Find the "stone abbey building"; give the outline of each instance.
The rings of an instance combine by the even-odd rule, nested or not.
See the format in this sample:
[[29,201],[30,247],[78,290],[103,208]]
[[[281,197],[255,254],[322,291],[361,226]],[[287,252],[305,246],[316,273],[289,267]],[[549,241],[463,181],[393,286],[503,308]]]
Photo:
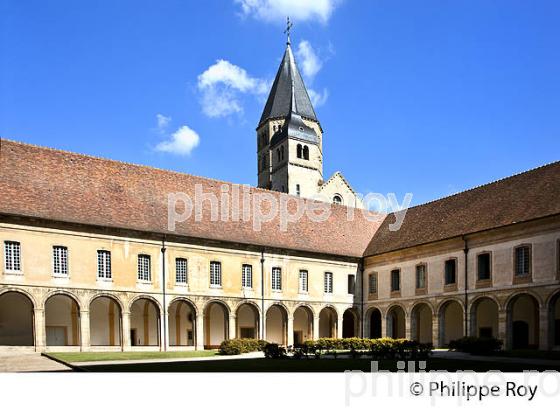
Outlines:
[[391,230],[396,215],[375,215],[361,210],[348,219],[349,210],[363,206],[340,172],[324,182],[322,172],[322,130],[288,44],[257,130],[259,188],[246,189],[250,198],[265,192],[280,200],[288,198],[295,204],[309,204],[314,194],[321,193],[332,202],[328,218],[320,223],[305,215],[282,230],[278,215],[255,230],[251,218],[216,221],[205,207],[197,221],[190,219],[169,229],[169,194],[180,192],[193,197],[198,186],[206,193],[220,195],[225,185],[231,192],[237,185],[210,179],[35,146],[0,139],[0,240],[2,248],[2,267],[0,271],[0,349],[59,350],[184,350],[218,346],[223,339],[256,337],[288,345],[322,337],[406,337],[443,346],[464,335],[491,336],[503,339],[508,348],[560,349],[560,161],[409,209],[400,230]]

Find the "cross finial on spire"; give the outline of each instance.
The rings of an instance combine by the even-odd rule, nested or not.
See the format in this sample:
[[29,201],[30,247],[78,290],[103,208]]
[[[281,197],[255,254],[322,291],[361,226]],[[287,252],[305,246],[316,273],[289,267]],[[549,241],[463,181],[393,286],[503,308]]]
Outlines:
[[285,44],[289,45],[291,44],[290,37],[290,32],[293,25],[288,15],[287,20],[287,24],[286,28],[284,32],[287,36],[287,43]]

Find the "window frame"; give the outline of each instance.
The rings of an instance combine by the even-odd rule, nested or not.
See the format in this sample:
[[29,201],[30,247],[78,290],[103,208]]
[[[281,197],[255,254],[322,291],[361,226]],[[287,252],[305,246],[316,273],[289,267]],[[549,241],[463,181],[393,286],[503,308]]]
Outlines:
[[[415,271],[414,269],[415,275],[415,294],[418,295],[423,295],[427,293],[428,285],[428,264],[424,262],[422,262],[415,265]],[[419,268],[422,267],[423,269],[423,286],[419,288]]]
[[[241,277],[241,283],[242,289],[253,289],[253,276],[252,265],[250,264],[242,264]],[[246,270],[248,267],[248,273]]]
[[[390,270],[390,288],[391,296],[400,296],[401,290],[401,269],[399,268],[395,268]],[[394,279],[394,273],[398,274],[396,275],[397,279],[398,287],[396,290],[394,287],[394,282],[393,277]]]
[[[350,295],[355,295],[356,291],[356,275],[351,273],[347,275],[347,293]],[[352,278],[352,282],[350,282],[351,279],[349,278]]]
[[[13,240],[4,240],[4,273],[8,274],[12,274],[19,275],[23,274],[23,268],[22,247],[21,242]],[[14,250],[11,250],[12,256],[11,255],[12,260],[10,269],[8,266],[8,245],[17,246],[17,264],[15,263]],[[15,269],[16,264],[18,268]]]
[[[491,251],[482,251],[476,254],[476,277],[477,287],[481,287],[489,285],[492,281],[493,267],[493,260]],[[488,268],[487,277],[481,278],[481,262],[480,258],[484,256],[488,256]]]
[[[449,258],[444,261],[444,275],[443,280],[444,288],[446,291],[455,290],[457,289],[458,283],[458,258],[454,257],[450,258]],[[448,282],[447,277],[447,267],[452,261],[454,268],[454,281],[452,282]]]
[[[532,282],[533,263],[532,252],[532,243],[523,243],[517,245],[513,247],[513,284],[523,283],[527,283]],[[518,275],[517,270],[517,251],[521,248],[528,248],[528,270],[526,274],[522,275]]]
[[[176,257],[175,260],[175,285],[183,286],[187,286],[188,284],[188,259],[183,257]],[[179,275],[179,264],[180,262],[184,262],[185,265],[184,270],[184,274],[182,271]],[[183,280],[179,281],[179,276],[180,274],[182,280],[184,275],[184,282]]]
[[[97,249],[96,255],[97,257],[96,261],[97,271],[96,280],[107,281],[112,281],[113,274],[112,269],[112,258],[111,251],[104,249]],[[99,261],[100,255],[105,255],[103,258],[104,275],[100,276],[101,271],[100,270],[100,265]],[[107,270],[107,265],[109,266]],[[108,263],[107,262],[108,259]]]
[[[218,260],[211,260],[209,263],[209,284],[210,288],[222,288],[223,279],[222,270],[222,262]],[[213,266],[215,266],[218,268],[218,272],[213,272],[212,269]],[[213,278],[218,279],[215,284],[214,282],[213,284]]]
[[[52,273],[53,277],[58,278],[67,278],[70,276],[69,265],[69,256],[68,247],[63,245],[53,245],[52,248],[53,253],[52,254]],[[56,272],[57,265],[56,262],[57,257],[56,252],[58,250],[63,250],[65,253],[64,257],[58,256],[60,260],[60,268],[62,272],[65,268],[66,273]],[[64,264],[61,262],[65,260]]]
[[[141,283],[152,283],[151,266],[151,254],[142,253],[137,255],[137,281]],[[141,268],[144,268],[147,267],[147,272],[145,272],[145,276],[147,273],[147,279],[141,277]],[[147,265],[143,266],[141,266],[141,260],[147,261]]]
[[[378,278],[378,273],[376,272],[372,272],[368,274],[368,299],[376,299],[378,294],[378,285],[379,287]],[[372,289],[372,279],[374,279],[375,287],[374,292]]]
[[332,295],[334,292],[334,277],[333,272],[327,271],[325,272],[324,273],[324,280],[323,293],[326,295]]
[[298,273],[298,293],[303,294],[308,294],[309,290],[309,271],[306,269],[300,269]]
[[[282,290],[282,268],[277,266],[271,268],[271,290],[274,292],[281,292]],[[275,279],[275,275],[276,273],[277,277]]]

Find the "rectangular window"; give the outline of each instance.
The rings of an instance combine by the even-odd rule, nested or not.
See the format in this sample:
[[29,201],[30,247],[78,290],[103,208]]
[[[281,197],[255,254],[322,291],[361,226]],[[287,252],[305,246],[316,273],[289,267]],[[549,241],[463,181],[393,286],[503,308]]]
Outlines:
[[478,280],[489,280],[491,273],[491,260],[490,253],[482,253],[477,256],[477,268]]
[[396,269],[391,271],[391,291],[394,292],[400,291],[400,269]]
[[242,287],[246,289],[249,289],[253,287],[252,280],[252,265],[246,264],[245,263],[242,267]]
[[530,246],[522,246],[515,248],[515,276],[525,276],[529,275],[531,262],[530,257]]
[[5,270],[13,272],[21,272],[21,247],[19,242],[9,241],[5,241]]
[[176,258],[176,283],[179,284],[187,284],[188,280],[188,263],[187,259],[183,258]]
[[375,273],[370,273],[368,277],[368,284],[369,294],[373,294],[377,293],[377,274]]
[[348,277],[348,294],[354,294],[355,292],[355,275],[351,274],[349,274]]
[[150,256],[148,255],[138,255],[138,280],[147,282],[151,281],[151,265]]
[[221,263],[219,262],[214,261],[210,262],[210,286],[219,287],[223,286],[222,285],[222,280]]
[[422,264],[416,266],[416,288],[419,289],[425,289],[426,287],[426,265]]
[[452,259],[445,261],[445,285],[449,285],[457,283],[456,282],[456,261],[455,259]]
[[324,293],[330,294],[333,293],[333,273],[329,272],[325,272],[324,277]]
[[53,274],[57,276],[68,276],[68,252],[67,247],[61,246],[53,246]]
[[107,279],[112,279],[111,264],[111,255],[109,251],[102,250],[98,250],[97,253],[98,275],[97,273],[98,278]]
[[307,293],[308,291],[308,271],[306,270],[300,270],[299,273],[299,292],[302,293]]
[[280,291],[282,289],[282,285],[281,268],[277,267],[273,267],[275,268],[272,268],[272,290]]

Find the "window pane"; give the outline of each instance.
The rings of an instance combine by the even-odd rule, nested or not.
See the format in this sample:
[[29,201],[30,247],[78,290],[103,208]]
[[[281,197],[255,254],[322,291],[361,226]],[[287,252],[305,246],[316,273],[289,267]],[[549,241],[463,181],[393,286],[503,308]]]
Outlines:
[[53,246],[53,273],[56,275],[60,275],[64,276],[68,274],[67,257],[67,248],[60,246]]
[[221,286],[222,283],[221,278],[221,263],[219,262],[211,262],[210,265],[210,285],[217,286]]
[[370,294],[377,293],[377,278],[376,274],[370,274],[369,277],[369,292]]
[[308,272],[305,270],[300,270],[299,275],[299,288],[300,292],[307,292],[308,290]]
[[398,270],[395,270],[391,271],[391,291],[399,291],[400,289],[400,270],[396,269]]
[[272,268],[272,289],[275,290],[281,290],[281,269],[277,267],[273,267],[275,268]]
[[21,253],[20,242],[6,241],[5,244],[5,269],[8,271],[21,271]]
[[420,265],[416,266],[416,288],[419,289],[424,289],[426,286],[426,266],[424,265]]
[[188,279],[187,280],[188,264],[187,259],[181,258],[177,258],[176,261],[176,283],[185,284],[187,283]]
[[252,266],[250,265],[243,265],[242,268],[242,287],[245,288],[252,288]]

